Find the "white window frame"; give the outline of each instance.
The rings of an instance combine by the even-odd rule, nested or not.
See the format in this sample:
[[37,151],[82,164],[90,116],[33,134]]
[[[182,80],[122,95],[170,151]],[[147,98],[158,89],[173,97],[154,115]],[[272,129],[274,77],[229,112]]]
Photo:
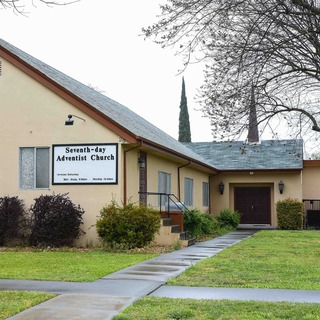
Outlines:
[[[50,189],[50,152],[49,154],[50,148],[48,147],[19,147],[19,189],[23,190],[44,189]],[[39,170],[37,165],[41,165],[38,161],[38,155],[40,155],[40,152],[38,153],[39,150],[44,151],[42,150],[47,150],[46,158],[41,160],[47,161],[44,171],[44,176],[42,174],[41,178],[45,177],[44,178],[45,184],[41,186],[37,186],[40,181],[38,178],[38,174],[40,174]],[[24,157],[23,152],[29,150],[31,155],[29,163]]]
[[193,179],[185,177],[184,180],[184,205],[187,206],[193,206]]

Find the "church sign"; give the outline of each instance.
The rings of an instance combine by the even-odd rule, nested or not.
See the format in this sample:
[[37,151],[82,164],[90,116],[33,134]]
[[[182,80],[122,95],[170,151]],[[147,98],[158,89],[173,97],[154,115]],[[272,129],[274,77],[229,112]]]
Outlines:
[[53,145],[53,163],[52,184],[118,184],[118,144],[74,144],[72,145]]

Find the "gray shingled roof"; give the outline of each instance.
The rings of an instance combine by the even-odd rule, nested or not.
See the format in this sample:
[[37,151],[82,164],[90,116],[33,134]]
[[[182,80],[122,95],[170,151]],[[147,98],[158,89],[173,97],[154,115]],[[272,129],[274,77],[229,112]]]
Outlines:
[[303,140],[263,140],[260,144],[254,145],[248,145],[241,141],[231,142],[212,142],[184,143],[196,153],[200,154],[204,158],[214,167],[221,170],[264,170],[287,169],[303,169]]
[[223,170],[292,169],[301,169],[303,166],[303,144],[302,140],[277,140],[263,141],[258,145],[248,145],[241,142],[210,142],[182,144],[126,107],[57,70],[42,62],[8,43],[0,38],[0,46],[7,50],[37,70],[41,73],[84,101],[105,115],[136,136],[172,150],[185,156],[217,169]]
[[14,55],[21,59],[47,77],[66,89],[73,94],[77,96],[97,110],[101,112],[127,130],[136,136],[165,147],[188,158],[199,161],[206,165],[211,166],[200,155],[195,153],[191,150],[161,130],[138,115],[128,108],[102,94],[55,69],[33,57],[23,51],[0,39],[0,46],[9,51]]

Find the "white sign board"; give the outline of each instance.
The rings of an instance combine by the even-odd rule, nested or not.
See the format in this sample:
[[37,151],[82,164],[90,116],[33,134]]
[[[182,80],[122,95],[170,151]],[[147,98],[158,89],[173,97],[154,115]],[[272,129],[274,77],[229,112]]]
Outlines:
[[53,145],[53,165],[52,184],[117,184],[118,172],[118,144],[77,144],[75,145]]

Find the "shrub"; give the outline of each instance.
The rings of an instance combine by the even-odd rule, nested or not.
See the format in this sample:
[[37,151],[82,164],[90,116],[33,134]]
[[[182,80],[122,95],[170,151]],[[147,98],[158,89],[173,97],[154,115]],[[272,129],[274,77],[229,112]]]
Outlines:
[[218,222],[219,222],[221,227],[228,227],[237,228],[240,222],[240,213],[236,211],[232,211],[232,210],[226,208],[220,212],[218,217],[217,218]]
[[146,246],[153,240],[155,235],[160,229],[161,221],[159,212],[148,207],[135,205],[131,203],[122,207],[118,206],[114,201],[112,203],[100,211],[100,217],[96,223],[97,232],[100,238],[105,245],[108,245],[113,248],[118,247],[125,249],[138,248]]
[[217,230],[219,226],[216,219],[214,219],[211,215],[203,213],[196,209],[192,209],[194,210],[189,210],[184,213],[184,225],[185,231],[187,231],[190,235],[195,237],[200,236],[214,234],[216,230]]
[[278,222],[278,229],[287,230],[297,230],[302,229],[303,225],[303,203],[297,200],[294,200],[289,198],[287,199],[278,201],[276,205],[277,216]]
[[80,228],[84,211],[79,205],[77,206],[68,198],[67,194],[54,194],[52,195],[42,195],[35,199],[35,203],[30,207],[31,219],[31,226],[30,245],[48,246],[70,246],[74,244],[74,240],[78,238],[83,231]]
[[24,225],[25,217],[25,213],[24,204],[22,200],[17,197],[12,197],[6,196],[0,198],[0,245],[4,245],[9,243],[13,241],[21,236],[21,232]]

